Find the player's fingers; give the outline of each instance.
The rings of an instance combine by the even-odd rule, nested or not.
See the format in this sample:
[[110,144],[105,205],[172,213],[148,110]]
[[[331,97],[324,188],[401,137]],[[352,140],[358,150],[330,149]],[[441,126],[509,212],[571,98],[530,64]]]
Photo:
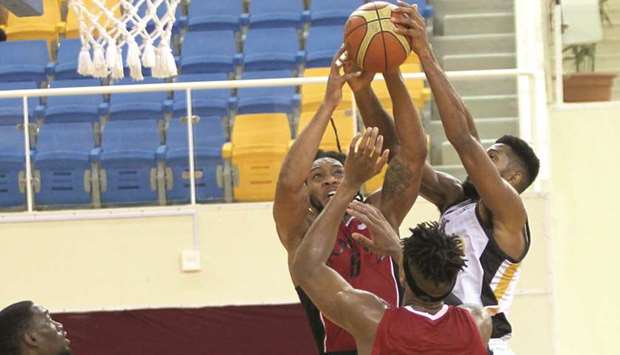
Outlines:
[[366,143],[364,147],[364,154],[369,156],[373,156],[374,152],[374,148],[375,144],[379,131],[377,127],[372,127],[370,130],[369,138],[368,139],[365,143]]
[[373,224],[373,223],[369,218],[367,214],[359,210],[352,208],[347,208],[347,213],[356,218],[368,226],[374,225]]
[[374,249],[375,245],[374,241],[359,233],[352,233],[352,238],[363,246],[369,249]]
[[360,140],[363,134],[359,133],[355,135],[351,142],[349,150],[349,154],[355,154],[357,150],[357,145]]
[[387,163],[389,155],[389,149],[386,149],[381,156],[377,161],[375,165],[375,172],[377,173],[381,171],[386,163]]
[[382,135],[379,134],[376,139],[374,149],[374,153],[372,153],[377,155],[377,156],[381,155],[384,139]]
[[355,78],[359,77],[363,74],[360,72],[355,72],[351,73],[348,73],[344,75],[344,79],[347,81],[352,79]]
[[361,154],[365,154],[366,148],[367,145],[370,138],[371,130],[371,128],[366,128],[363,134],[363,136],[357,148],[356,152],[358,152]]

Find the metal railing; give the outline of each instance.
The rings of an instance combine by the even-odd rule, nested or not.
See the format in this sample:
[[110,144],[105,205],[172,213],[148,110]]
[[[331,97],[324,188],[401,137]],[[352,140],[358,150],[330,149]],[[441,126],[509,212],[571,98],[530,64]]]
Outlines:
[[[71,88],[39,89],[0,91],[0,99],[17,98],[22,98],[23,106],[23,126],[28,128],[30,123],[28,98],[33,97],[70,96],[148,92],[179,91],[186,91],[186,108],[188,117],[192,117],[192,91],[199,90],[269,87],[298,86],[306,84],[322,84],[327,82],[327,77],[309,77],[307,78],[296,78],[197,82],[104,86]],[[508,78],[523,78],[528,85],[526,102],[536,101],[535,89],[533,83],[537,78],[537,72],[532,70],[506,69],[493,70],[457,71],[447,72],[448,77],[452,79],[477,81],[489,79]],[[32,170],[29,153],[31,146],[30,137],[27,129],[24,129],[24,149],[26,160],[26,187],[27,213],[38,214],[34,211],[33,202]],[[194,136],[192,119],[188,119],[187,131],[189,163],[190,191],[190,206],[196,206],[195,166],[194,161]],[[532,109],[535,105],[527,105],[529,113],[520,109],[520,133],[525,140],[533,142],[537,149],[541,149],[535,140],[532,129],[533,124],[532,119],[534,117]],[[426,80],[424,73],[408,73],[403,75],[406,80]],[[0,222],[8,222],[12,220],[11,213],[4,218],[0,218]],[[119,211],[118,216],[122,217],[126,212]],[[384,80],[379,74],[375,80]],[[102,215],[109,216],[110,212],[106,212]],[[17,217],[18,221],[24,217]],[[89,217],[94,212],[90,211]],[[35,220],[41,220],[40,216]],[[54,218],[52,213],[50,218]]]

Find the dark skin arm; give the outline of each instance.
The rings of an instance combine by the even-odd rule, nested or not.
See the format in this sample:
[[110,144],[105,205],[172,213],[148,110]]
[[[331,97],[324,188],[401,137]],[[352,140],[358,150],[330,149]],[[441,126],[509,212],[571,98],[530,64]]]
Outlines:
[[342,87],[346,81],[356,75],[351,73],[344,75],[340,74],[341,65],[338,59],[345,50],[341,49],[334,57],[323,103],[308,126],[301,132],[290,149],[282,165],[276,188],[273,212],[279,237],[289,254],[293,253],[303,234],[304,222],[309,206],[305,183],[309,171],[332,113],[342,99]]
[[292,272],[295,282],[300,285],[313,302],[328,318],[354,336],[360,353],[370,353],[376,330],[387,306],[385,302],[371,293],[355,289],[334,270],[326,264],[335,244],[339,225],[349,204],[363,183],[380,171],[387,160],[389,151],[382,151],[382,137],[377,135],[378,130],[368,129],[360,140],[359,135],[353,140],[345,166],[345,176],[336,193],[313,223],[297,250],[292,267]]
[[[419,191],[422,168],[425,162],[427,151],[426,139],[418,111],[415,107],[407,90],[399,69],[383,74],[388,90],[393,101],[395,124],[384,111],[372,90],[356,90],[355,84],[352,85],[362,113],[370,113],[365,116],[380,117],[388,117],[387,119],[364,123],[368,126],[378,122],[380,131],[385,133],[389,136],[390,142],[389,147],[393,153],[386,174],[382,190],[370,196],[368,202],[378,207],[393,227],[397,229],[415,201]],[[362,74],[358,81],[368,81],[372,78],[370,74]],[[348,61],[345,64],[345,70],[350,71],[354,70],[352,62]],[[352,79],[350,84],[356,80]]]
[[[360,76],[349,80],[349,84],[355,96],[357,106],[360,112],[365,125],[379,128],[380,133],[384,135],[386,147],[392,151],[392,158],[400,151],[400,141],[396,133],[397,131],[394,121],[387,111],[385,111],[373,91],[370,84],[373,76],[365,72]],[[430,164],[425,161],[421,168],[421,184],[419,192],[423,197],[433,203],[442,211],[448,206],[463,198],[463,193],[460,181],[450,175],[435,171]],[[426,143],[426,137],[422,140]],[[406,137],[404,141],[411,139]],[[351,70],[358,69],[353,67]],[[398,106],[395,102],[394,107]]]
[[[359,233],[354,233],[352,237],[375,254],[384,256],[388,255],[392,255],[396,252],[402,256],[401,239],[376,207],[356,201],[353,201],[349,206],[347,213],[359,219],[367,226],[373,238],[370,239]],[[488,344],[492,331],[492,321],[491,316],[497,311],[492,308],[482,308],[468,304],[458,306],[469,311],[477,326],[484,344]],[[402,271],[402,257],[398,257],[398,264]]]
[[393,21],[397,24],[397,31],[411,38],[413,49],[419,57],[423,68],[426,74],[437,104],[446,136],[457,152],[470,178],[480,195],[481,199],[479,206],[482,215],[490,221],[494,232],[494,238],[503,252],[514,259],[521,258],[525,248],[525,241],[523,237],[523,230],[527,218],[524,204],[518,193],[501,175],[486,151],[471,132],[470,126],[471,116],[451,86],[433,53],[426,35],[425,23],[415,7],[400,3],[400,7],[395,11],[409,15],[399,17]]

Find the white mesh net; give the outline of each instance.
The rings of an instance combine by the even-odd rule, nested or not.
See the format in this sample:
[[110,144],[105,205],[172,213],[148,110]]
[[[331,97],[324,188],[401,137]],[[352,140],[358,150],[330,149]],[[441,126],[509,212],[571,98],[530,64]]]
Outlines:
[[[131,77],[135,80],[143,80],[142,67],[151,68],[151,76],[158,78],[165,78],[177,75],[177,69],[170,45],[176,10],[181,0],[70,0],[70,7],[76,14],[80,24],[80,35],[82,46],[79,56],[78,74],[100,78],[110,77],[115,80],[124,78],[124,66],[128,68]],[[127,45],[125,58],[123,58],[123,49]]]

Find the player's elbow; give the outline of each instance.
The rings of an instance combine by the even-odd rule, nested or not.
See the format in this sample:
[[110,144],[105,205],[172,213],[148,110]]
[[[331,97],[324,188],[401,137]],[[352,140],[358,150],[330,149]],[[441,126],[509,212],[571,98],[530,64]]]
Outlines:
[[295,254],[295,256],[291,267],[291,271],[292,277],[295,283],[302,287],[312,278],[313,272],[317,269],[314,267],[310,257],[302,251]]

